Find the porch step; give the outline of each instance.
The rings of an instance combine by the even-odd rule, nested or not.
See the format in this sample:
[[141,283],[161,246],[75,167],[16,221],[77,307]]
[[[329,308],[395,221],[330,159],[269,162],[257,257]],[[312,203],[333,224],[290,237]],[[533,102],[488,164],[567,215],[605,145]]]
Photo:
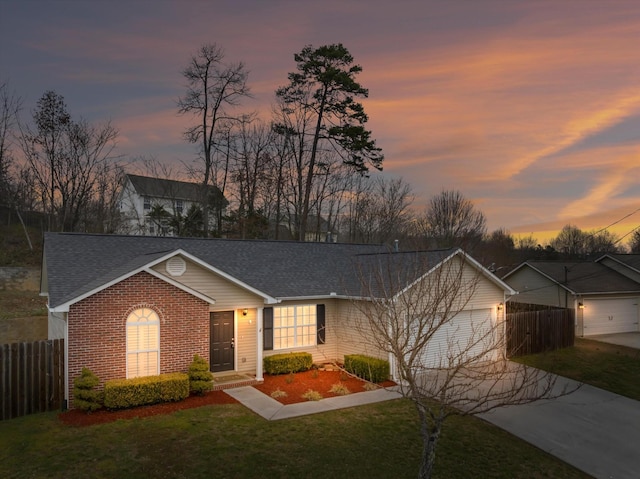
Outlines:
[[226,377],[224,376],[214,378],[213,390],[219,390],[235,388],[254,385],[260,382],[254,378],[249,376],[239,375],[234,375]]

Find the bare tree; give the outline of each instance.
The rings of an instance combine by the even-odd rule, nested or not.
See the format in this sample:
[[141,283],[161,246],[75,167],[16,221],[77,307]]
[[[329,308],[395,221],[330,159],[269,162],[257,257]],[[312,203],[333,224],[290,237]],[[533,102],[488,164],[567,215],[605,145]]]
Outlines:
[[100,176],[109,173],[112,167],[117,167],[114,154],[118,132],[110,123],[99,126],[92,125],[84,120],[73,121],[62,96],[53,91],[47,91],[41,98],[33,115],[33,126],[23,125],[20,138],[23,153],[35,181],[35,187],[38,192],[44,212],[49,216],[49,230],[76,231],[80,224],[83,211],[94,197]]
[[354,205],[352,221],[353,240],[368,243],[389,243],[397,239],[402,239],[408,234],[408,230],[413,218],[410,208],[413,201],[413,196],[411,188],[402,178],[388,179],[378,175],[371,182],[367,191],[361,191],[353,197]]
[[453,415],[476,415],[501,406],[522,404],[553,396],[555,377],[542,371],[514,364],[505,359],[506,341],[503,311],[493,305],[482,312],[475,293],[481,293],[481,278],[487,272],[459,249],[444,252],[398,253],[361,258],[358,264],[361,289],[359,297],[367,299],[352,302],[360,312],[358,324],[362,342],[380,357],[391,356],[394,360],[393,367],[399,378],[401,393],[415,404],[420,421],[420,432],[423,442],[419,478],[431,478],[438,443],[445,421]]
[[461,192],[454,190],[445,190],[430,199],[422,221],[422,233],[431,241],[435,242],[435,246],[445,248],[455,246],[463,247],[468,251],[472,250],[475,245],[479,243],[486,232],[486,219],[483,213],[475,208],[474,204],[463,196]]
[[630,250],[632,254],[639,254],[640,252],[640,229],[635,229],[632,234],[631,238],[628,245]]
[[18,115],[22,105],[22,100],[14,94],[9,92],[9,87],[7,83],[0,83],[0,204],[8,204],[13,203],[16,198],[16,187],[14,179],[12,177],[12,170],[14,166],[13,147],[13,140],[18,119]]
[[[208,185],[217,180],[214,176],[214,165],[216,149],[220,140],[221,126],[237,119],[238,115],[233,113],[233,108],[237,106],[243,98],[250,97],[250,91],[247,85],[248,72],[242,62],[235,64],[224,63],[224,50],[214,43],[203,45],[191,59],[188,65],[183,71],[183,75],[187,81],[187,90],[184,96],[178,100],[178,111],[182,114],[192,114],[198,122],[186,130],[185,137],[191,143],[198,144],[203,163],[201,173],[201,182],[203,186],[202,203],[205,231],[209,230],[209,210]],[[224,193],[224,187],[214,183]]]

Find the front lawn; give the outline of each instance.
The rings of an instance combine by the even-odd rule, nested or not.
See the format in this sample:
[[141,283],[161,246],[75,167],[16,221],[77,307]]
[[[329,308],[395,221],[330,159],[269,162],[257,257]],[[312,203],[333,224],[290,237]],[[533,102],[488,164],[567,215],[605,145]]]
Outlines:
[[[122,420],[111,423],[80,428],[62,425],[55,413],[46,413],[0,422],[0,477],[7,478],[205,478],[216,477],[239,478],[267,477],[306,478],[326,477],[341,478],[393,478],[416,477],[421,444],[415,410],[407,400],[396,400],[270,423],[240,405],[213,405],[142,419]],[[435,478],[588,478],[585,474],[497,428],[475,418],[453,418],[445,427],[438,453]]]
[[604,389],[640,401],[640,351],[635,349],[581,338],[576,338],[574,347],[566,348],[556,351],[514,358],[513,360],[519,362]]

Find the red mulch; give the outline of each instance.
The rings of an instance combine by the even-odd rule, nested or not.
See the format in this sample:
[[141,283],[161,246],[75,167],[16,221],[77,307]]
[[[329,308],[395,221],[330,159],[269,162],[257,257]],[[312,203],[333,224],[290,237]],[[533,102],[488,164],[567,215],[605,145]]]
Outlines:
[[[359,378],[352,376],[340,371],[329,371],[311,370],[303,372],[297,373],[293,375],[293,380],[291,380],[291,376],[287,374],[274,376],[268,375],[264,375],[264,383],[252,386],[267,395],[278,389],[287,393],[286,397],[275,397],[273,398],[285,405],[308,401],[301,396],[309,390],[314,390],[321,394],[323,398],[335,397],[339,394],[331,393],[330,390],[334,384],[340,383],[347,387],[350,393],[354,393],[366,391],[365,386],[367,383]],[[391,381],[387,381],[379,385],[386,387],[396,385]]]
[[[358,378],[346,374],[340,371],[327,371],[312,370],[293,374],[293,381],[288,374],[274,376],[265,374],[263,383],[254,385],[255,388],[267,395],[278,389],[287,393],[286,397],[273,398],[285,405],[308,401],[301,396],[310,389],[318,392],[325,398],[338,396],[329,391],[334,384],[340,383],[347,387],[350,393],[364,392],[366,382]],[[180,402],[165,403],[122,410],[112,411],[104,409],[89,413],[76,409],[60,413],[59,418],[64,424],[72,426],[86,426],[111,422],[121,419],[139,418],[172,413],[176,411],[208,405],[221,404],[234,404],[239,402],[222,391],[211,391],[202,396],[192,396]],[[386,387],[396,385],[391,381],[387,381],[379,385]]]
[[76,409],[63,412],[59,414],[60,420],[65,424],[72,426],[86,426],[111,422],[121,419],[126,419],[139,418],[172,413],[179,410],[194,408],[207,405],[216,404],[234,404],[239,402],[222,391],[211,391],[202,396],[194,395],[182,401],[158,404],[114,411],[103,409],[89,413]]

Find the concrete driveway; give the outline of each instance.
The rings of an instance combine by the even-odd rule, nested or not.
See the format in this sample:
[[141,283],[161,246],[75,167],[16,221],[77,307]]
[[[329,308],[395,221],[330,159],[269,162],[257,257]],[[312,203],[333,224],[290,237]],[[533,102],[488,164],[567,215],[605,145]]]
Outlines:
[[627,333],[619,333],[599,335],[588,336],[584,337],[584,339],[597,341],[619,345],[625,346],[637,349],[640,349],[640,332],[631,332]]
[[[545,400],[526,405],[504,407],[482,415],[480,417],[597,478],[608,479],[637,479],[640,475],[640,402],[633,400],[590,386],[583,385],[578,390],[566,396],[551,400]],[[576,382],[559,377],[556,386],[559,390],[565,383],[570,388],[575,387]]]

